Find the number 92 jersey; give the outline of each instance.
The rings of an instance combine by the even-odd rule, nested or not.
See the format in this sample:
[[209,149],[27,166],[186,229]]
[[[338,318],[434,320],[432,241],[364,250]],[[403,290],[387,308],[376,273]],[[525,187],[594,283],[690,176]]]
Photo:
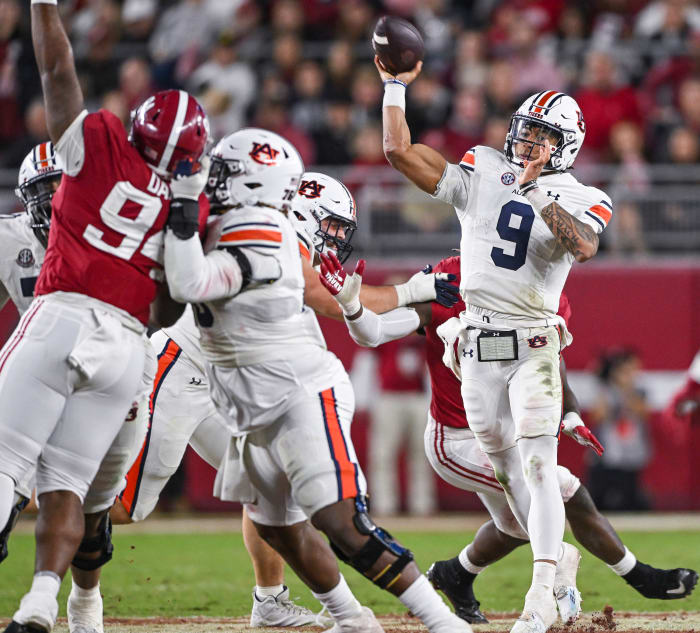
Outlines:
[[[555,318],[562,289],[575,258],[556,239],[546,224],[524,197],[518,194],[517,171],[500,151],[484,146],[477,146],[466,152],[459,165],[448,163],[435,192],[435,197],[454,206],[461,224],[461,293],[467,304],[467,310],[477,306],[479,313],[517,321]],[[607,226],[612,214],[610,198],[598,189],[580,184],[571,174],[556,172],[538,178],[539,188],[569,213],[599,233]]]
[[35,294],[40,295],[58,291],[77,293],[89,296],[116,307],[147,323],[150,304],[156,293],[155,277],[162,272],[163,230],[169,210],[170,189],[168,185],[154,173],[128,141],[126,132],[120,120],[109,112],[102,110],[97,113],[82,112],[65,132],[54,148],[64,163],[64,175],[60,186],[53,199],[51,225],[48,246]]

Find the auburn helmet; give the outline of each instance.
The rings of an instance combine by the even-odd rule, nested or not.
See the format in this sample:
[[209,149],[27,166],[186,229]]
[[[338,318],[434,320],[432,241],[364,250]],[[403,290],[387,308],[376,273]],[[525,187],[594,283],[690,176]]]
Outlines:
[[573,98],[563,93],[552,90],[538,93],[531,96],[519,107],[512,117],[504,148],[506,157],[514,166],[525,167],[524,161],[529,160],[535,145],[543,147],[545,138],[551,143],[551,157],[545,169],[564,171],[572,166],[584,141],[586,128],[581,109]]
[[201,167],[200,160],[206,150],[210,135],[209,122],[203,108],[196,99],[183,90],[165,90],[157,93],[146,100],[132,113],[132,123],[129,140],[149,165],[160,175],[166,178],[179,175],[189,175],[197,172]]
[[48,236],[50,225],[53,195],[59,187],[63,171],[61,160],[55,151],[53,144],[49,141],[35,146],[24,159],[20,167],[18,183],[15,193],[21,200],[26,211],[31,217],[31,227],[39,242],[46,248],[48,241]]
[[283,137],[273,132],[258,128],[244,128],[221,139],[211,153],[211,163],[208,181],[205,192],[211,204],[211,212],[220,212],[240,206],[262,204],[286,211],[295,195],[304,169],[303,161],[295,147]]
[[357,226],[357,209],[353,196],[342,182],[324,174],[315,172],[305,172],[302,176],[298,192],[292,203],[292,212],[288,215],[298,234],[319,254],[333,250],[342,264],[346,261],[353,249],[350,243]]

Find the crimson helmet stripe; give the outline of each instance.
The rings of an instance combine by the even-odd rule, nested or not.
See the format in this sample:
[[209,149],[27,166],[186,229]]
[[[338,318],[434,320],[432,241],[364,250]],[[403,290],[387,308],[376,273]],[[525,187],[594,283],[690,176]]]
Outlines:
[[179,95],[178,108],[175,117],[165,149],[159,163],[158,168],[163,170],[167,170],[174,151],[178,143],[179,138],[187,112],[189,103],[189,96],[185,91],[179,90]]

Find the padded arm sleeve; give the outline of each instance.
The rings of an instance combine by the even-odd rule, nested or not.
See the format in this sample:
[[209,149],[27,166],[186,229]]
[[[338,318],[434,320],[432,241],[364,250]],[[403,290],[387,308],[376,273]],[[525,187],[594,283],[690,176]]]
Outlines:
[[186,240],[180,240],[168,229],[165,238],[165,251],[164,255],[166,275],[171,296],[176,301],[193,303],[215,300],[234,296],[240,292],[242,283],[242,274],[238,264],[233,256],[223,250],[214,250],[205,256],[197,234]]
[[363,306],[363,313],[358,319],[350,320],[345,316],[345,321],[351,336],[358,345],[365,347],[376,347],[384,343],[402,338],[416,331],[420,326],[420,319],[415,309],[402,307],[379,315]]

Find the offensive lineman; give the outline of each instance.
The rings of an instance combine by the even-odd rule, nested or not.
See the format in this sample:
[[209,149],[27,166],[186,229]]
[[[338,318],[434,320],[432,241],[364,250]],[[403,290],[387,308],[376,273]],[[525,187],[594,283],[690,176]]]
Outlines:
[[[118,434],[139,387],[146,361],[145,330],[157,286],[151,275],[161,268],[158,260],[169,209],[180,204],[177,182],[170,188],[157,172],[165,178],[198,170],[209,129],[202,108],[188,94],[176,91],[151,98],[141,112],[152,115],[147,135],[137,134],[129,144],[119,119],[104,111],[90,115],[85,110],[70,45],[59,16],[56,0],[32,0],[32,40],[45,96],[49,134],[64,165],[64,178],[54,198],[48,246],[32,304],[0,354],[0,525],[6,525],[14,503],[15,486],[31,468],[36,467],[36,486],[40,509],[36,529],[37,548],[34,580],[6,631],[10,633],[51,632],[58,612],[56,597],[61,582],[84,537],[83,502],[104,457]],[[29,386],[34,396],[29,400],[23,395]]]
[[[224,215],[211,243],[218,247],[205,255],[191,231],[167,232],[165,254],[166,271],[172,296],[181,301],[203,302],[209,314],[207,322],[198,321],[213,401],[235,435],[217,477],[216,496],[243,501],[262,538],[278,550],[336,620],[332,633],[377,633],[383,630],[369,609],[360,607],[344,580],[329,546],[306,520],[328,535],[337,555],[396,596],[435,633],[469,631],[469,626],[451,613],[412,561],[412,555],[372,522],[365,505],[365,481],[354,454],[349,431],[354,404],[352,389],[341,363],[327,351],[313,313],[303,309],[304,287],[301,259],[295,230],[285,217],[304,169],[293,146],[265,130],[242,130],[219,142],[213,158],[228,156],[226,181],[231,211]],[[243,249],[251,265],[243,279],[228,263]],[[230,298],[248,278],[256,280],[257,287]],[[265,278],[276,281],[266,286],[259,285]]]
[[[478,573],[527,541],[527,537],[508,507],[503,490],[495,478],[493,469],[469,428],[460,394],[459,381],[443,361],[445,345],[439,328],[464,309],[464,303],[460,301],[450,308],[433,303],[421,303],[377,316],[363,305],[359,314],[346,312],[345,321],[353,339],[361,346],[372,347],[417,332],[426,336],[427,360],[431,381],[432,398],[425,435],[425,453],[438,476],[452,485],[478,495],[493,518],[481,527],[474,540],[453,559],[435,562],[427,572],[430,581],[448,596],[460,617],[472,623],[486,622],[471,588]],[[587,490],[567,468],[558,465],[558,478],[567,516],[576,539],[642,595],[654,599],[681,599],[691,594],[698,578],[697,572],[688,568],[659,569],[640,562],[625,546],[609,522],[596,508]],[[562,381],[564,392],[562,431],[580,443],[601,455],[603,448],[580,418],[578,403],[568,383],[562,360]],[[332,256],[322,264],[322,282],[341,305],[354,303],[354,295],[361,280],[347,274]],[[555,588],[560,615],[564,621],[574,619],[578,609],[577,601],[570,601],[561,579],[571,575],[570,570],[579,558],[568,551],[569,570],[557,569]],[[454,274],[459,280],[460,260],[458,256],[442,260],[434,270]],[[562,294],[558,311],[568,326],[571,311],[566,295]]]
[[572,340],[562,319],[556,315],[559,297],[573,261],[584,262],[596,254],[601,233],[613,215],[609,197],[598,189],[581,185],[568,172],[585,138],[585,122],[574,99],[554,90],[530,96],[513,115],[503,154],[484,145],[468,149],[459,165],[449,164],[438,152],[422,144],[412,144],[405,116],[405,89],[421,73],[421,61],[412,71],[393,77],[374,59],[385,88],[383,113],[384,151],[391,164],[424,191],[454,206],[463,229],[460,248],[463,255],[460,292],[467,303],[458,331],[463,400],[471,427],[492,464],[520,526],[529,534],[534,559],[532,584],[526,596],[523,611],[511,633],[544,633],[558,617],[552,588],[565,524],[564,508],[557,480],[557,444],[562,398],[558,352]]

